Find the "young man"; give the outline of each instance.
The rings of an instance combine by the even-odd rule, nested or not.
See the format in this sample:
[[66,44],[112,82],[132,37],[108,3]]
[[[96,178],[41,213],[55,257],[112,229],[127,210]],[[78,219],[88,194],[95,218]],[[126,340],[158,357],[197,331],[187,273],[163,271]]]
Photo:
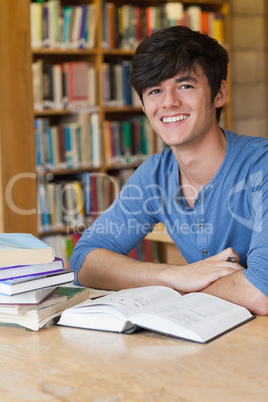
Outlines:
[[[117,290],[124,288],[152,285],[165,285],[182,292],[200,291],[209,293],[246,307],[255,314],[268,315],[268,201],[268,173],[268,140],[241,136],[219,128],[221,109],[226,101],[226,82],[228,55],[224,48],[208,36],[181,26],[177,26],[158,31],[141,43],[137,50],[133,61],[131,82],[140,97],[143,109],[155,131],[169,147],[160,154],[153,155],[138,168],[124,187],[114,203],[82,236],[71,259],[71,268],[76,270],[78,283],[85,286]],[[126,256],[158,222],[162,222],[189,265],[182,266],[139,262]]]

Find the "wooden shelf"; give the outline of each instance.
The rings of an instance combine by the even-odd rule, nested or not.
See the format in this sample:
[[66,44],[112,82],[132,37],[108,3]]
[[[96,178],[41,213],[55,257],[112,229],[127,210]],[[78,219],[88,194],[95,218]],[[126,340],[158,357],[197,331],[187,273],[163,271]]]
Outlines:
[[102,167],[98,168],[93,167],[91,166],[92,167],[88,167],[69,169],[65,168],[53,169],[38,169],[37,173],[40,175],[50,175],[57,176],[64,175],[68,176],[69,175],[73,175],[82,173],[87,172],[100,172],[102,171]]
[[71,49],[53,48],[34,48],[36,49],[32,49],[32,54],[35,55],[42,55],[40,56],[47,55],[63,55],[61,56],[68,55],[75,55],[79,56],[86,55],[86,56],[91,55],[96,55],[97,51],[96,49]]
[[61,115],[66,115],[77,114],[82,112],[91,113],[100,111],[98,106],[92,106],[94,107],[90,107],[82,109],[50,109],[34,110],[34,115],[40,117],[45,117]]
[[171,239],[164,226],[162,223],[157,223],[159,224],[155,225],[153,232],[148,234],[145,238],[153,241],[157,241],[167,243],[173,243],[173,240]]

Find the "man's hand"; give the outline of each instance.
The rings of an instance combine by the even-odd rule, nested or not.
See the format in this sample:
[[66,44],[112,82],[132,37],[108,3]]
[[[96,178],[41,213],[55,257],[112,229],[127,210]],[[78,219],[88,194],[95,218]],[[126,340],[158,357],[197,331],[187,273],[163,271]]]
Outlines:
[[[181,292],[185,293],[203,290],[205,288],[214,282],[225,276],[232,274],[236,271],[244,269],[239,263],[240,259],[238,254],[231,248],[227,248],[218,254],[207,259],[183,266],[179,266],[171,265],[162,272],[164,276],[163,281],[169,286]],[[227,258],[233,257],[234,262],[229,262]]]

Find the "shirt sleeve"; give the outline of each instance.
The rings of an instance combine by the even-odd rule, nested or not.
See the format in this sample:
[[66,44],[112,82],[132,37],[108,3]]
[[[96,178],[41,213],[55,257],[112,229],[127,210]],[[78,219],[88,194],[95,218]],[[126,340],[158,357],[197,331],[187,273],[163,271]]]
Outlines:
[[[145,201],[149,195],[146,191],[148,184],[148,171],[150,171],[150,160],[143,163],[133,174],[128,181],[123,187],[113,204],[99,217],[95,221],[84,233],[77,244],[70,260],[70,268],[76,272],[76,277],[86,256],[94,249],[99,248],[111,250],[121,254],[127,255],[148,233],[152,231],[154,226],[158,221],[156,215],[149,212],[148,205]],[[153,181],[153,174],[149,179]],[[79,284],[76,278],[75,283]]]
[[251,218],[243,224],[245,224],[252,228],[252,236],[247,258],[247,269],[243,271],[247,279],[264,294],[268,297],[268,149],[261,156],[257,157],[256,161],[253,167],[249,178],[250,188],[249,201],[251,205]]

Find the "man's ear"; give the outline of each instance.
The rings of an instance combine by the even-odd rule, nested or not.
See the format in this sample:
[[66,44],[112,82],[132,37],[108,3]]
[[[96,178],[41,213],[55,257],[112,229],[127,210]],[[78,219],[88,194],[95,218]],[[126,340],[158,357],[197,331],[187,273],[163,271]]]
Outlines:
[[222,80],[220,88],[215,98],[215,107],[217,108],[222,107],[225,103],[227,99],[227,84],[225,80]]
[[145,114],[146,114],[143,102],[143,99],[141,98],[139,98],[142,109]]

